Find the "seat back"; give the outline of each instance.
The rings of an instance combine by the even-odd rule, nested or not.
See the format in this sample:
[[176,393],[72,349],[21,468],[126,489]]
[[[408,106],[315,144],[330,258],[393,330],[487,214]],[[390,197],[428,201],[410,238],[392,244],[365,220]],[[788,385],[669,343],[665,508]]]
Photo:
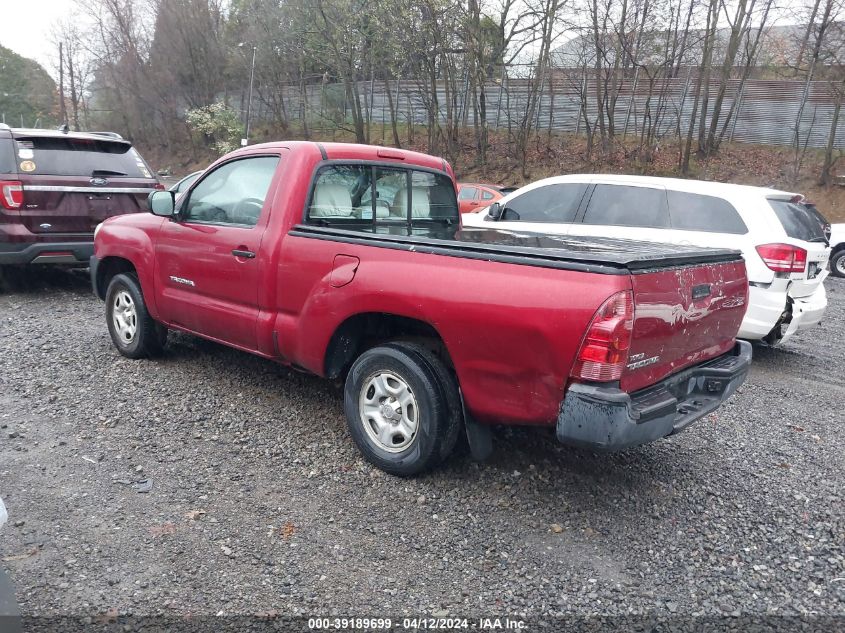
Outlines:
[[346,186],[338,184],[318,183],[315,189],[313,198],[309,212],[310,217],[351,217],[353,213],[352,199],[349,191]]
[[[431,217],[429,194],[429,189],[426,187],[412,187],[411,191],[412,197],[412,205],[411,214],[412,218],[426,218]],[[400,217],[407,217],[407,188],[402,188],[395,194],[392,208],[393,210],[393,215]]]

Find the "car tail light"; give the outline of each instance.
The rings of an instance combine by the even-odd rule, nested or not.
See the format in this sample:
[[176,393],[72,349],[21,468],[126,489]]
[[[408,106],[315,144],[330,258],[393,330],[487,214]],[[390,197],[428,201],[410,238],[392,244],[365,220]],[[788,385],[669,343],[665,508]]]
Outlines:
[[758,253],[768,268],[775,272],[786,273],[801,273],[805,272],[807,261],[807,250],[798,247],[786,244],[766,244],[755,247]]
[[627,361],[632,335],[634,316],[633,295],[631,291],[621,291],[608,298],[595,314],[584,338],[571,373],[572,378],[594,381],[609,381],[618,380],[621,376]]
[[155,185],[155,190],[165,190],[165,186],[161,183],[157,182]]
[[21,181],[0,181],[0,204],[4,208],[10,210],[19,210],[23,203],[23,189]]

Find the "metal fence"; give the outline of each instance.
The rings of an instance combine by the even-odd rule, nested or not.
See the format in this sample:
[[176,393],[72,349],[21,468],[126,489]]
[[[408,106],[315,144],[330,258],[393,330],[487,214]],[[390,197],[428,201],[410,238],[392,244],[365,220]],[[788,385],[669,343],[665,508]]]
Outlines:
[[[799,145],[810,147],[825,147],[830,132],[834,111],[834,96],[827,81],[771,80],[749,79],[741,89],[737,80],[730,81],[722,106],[722,122],[736,100],[734,115],[725,131],[725,139],[745,143],[777,145],[794,144],[797,125]],[[646,122],[647,106],[659,138],[687,132],[694,102],[695,78],[689,75],[656,82],[649,92],[649,82],[638,77],[624,80],[618,88],[614,114],[616,134],[638,135]],[[269,103],[275,103],[275,116],[279,117],[280,107],[289,121],[301,120],[303,113],[316,128],[330,123],[348,123],[350,118],[346,92],[340,83],[319,84],[284,86],[267,98],[254,97],[253,112],[256,119],[270,120],[274,115]],[[582,103],[586,102],[587,120],[592,126],[598,115],[594,81],[577,74],[560,73],[541,87],[532,125],[537,129],[581,133],[585,130]],[[390,122],[389,101],[386,92],[390,91],[399,124],[426,124],[431,107],[430,88],[424,90],[416,80],[359,82],[358,86],[367,121],[377,124]],[[529,99],[529,82],[524,79],[506,79],[485,85],[487,108],[486,117],[489,128],[518,127],[524,123]],[[449,95],[443,82],[437,84],[438,118],[443,123],[447,118],[447,99],[452,107],[452,116],[468,125],[474,125],[476,116],[469,87],[465,82]],[[843,115],[837,123],[837,148],[845,144],[845,119]],[[714,81],[710,86],[708,121],[718,84]],[[237,95],[243,109],[246,104],[242,95]]]

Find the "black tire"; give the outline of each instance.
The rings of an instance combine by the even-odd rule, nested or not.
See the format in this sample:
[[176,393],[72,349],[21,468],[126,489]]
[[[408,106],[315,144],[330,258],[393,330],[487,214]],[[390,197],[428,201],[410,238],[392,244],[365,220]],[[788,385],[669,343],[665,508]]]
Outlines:
[[841,248],[831,255],[829,267],[832,275],[841,278],[845,278],[845,248]]
[[[106,319],[110,335],[115,346],[122,355],[132,359],[155,357],[162,353],[167,339],[167,329],[152,318],[147,311],[140,285],[134,274],[127,273],[115,275],[111,280],[106,291]],[[125,299],[127,294],[134,306],[134,331],[130,336],[126,331],[120,332],[115,321],[115,312],[119,310],[117,302]]]
[[[344,408],[350,433],[358,448],[369,462],[388,473],[400,476],[412,476],[430,469],[447,457],[453,451],[459,435],[462,416],[456,382],[451,373],[437,356],[421,345],[404,342],[396,342],[372,348],[355,360],[347,376],[344,389]],[[383,372],[391,373],[403,381],[413,395],[416,408],[416,431],[406,446],[389,450],[372,437],[365,425],[369,423],[374,430],[375,423],[371,420],[365,422],[359,410],[364,386],[375,376]]]

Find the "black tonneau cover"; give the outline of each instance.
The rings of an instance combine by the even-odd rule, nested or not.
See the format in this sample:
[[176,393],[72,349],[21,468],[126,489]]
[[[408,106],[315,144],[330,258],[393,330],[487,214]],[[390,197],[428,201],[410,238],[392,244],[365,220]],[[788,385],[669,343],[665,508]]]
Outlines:
[[358,243],[379,247],[544,267],[569,269],[621,274],[705,263],[715,263],[741,260],[741,253],[735,250],[703,248],[689,245],[678,245],[599,237],[552,235],[487,228],[446,226],[432,222],[430,226],[402,226],[349,224],[329,226],[295,225],[289,235],[350,243]]

